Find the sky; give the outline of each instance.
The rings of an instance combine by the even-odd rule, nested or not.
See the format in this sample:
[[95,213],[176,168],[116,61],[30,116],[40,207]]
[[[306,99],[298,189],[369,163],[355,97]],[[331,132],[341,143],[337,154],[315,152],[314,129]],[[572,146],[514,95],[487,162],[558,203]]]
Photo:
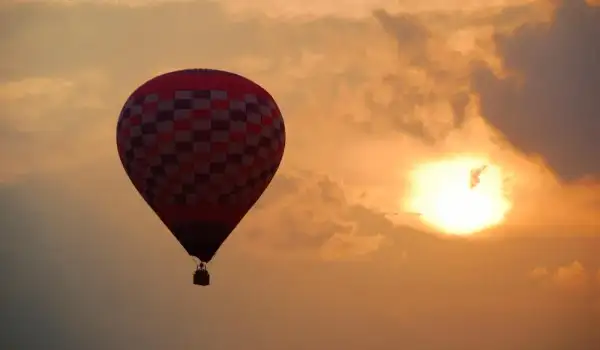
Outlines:
[[[596,151],[600,146],[600,100],[594,97],[600,89],[600,9],[598,1],[568,0],[428,0],[283,0],[149,1],[145,0],[33,1],[0,0],[0,303],[0,347],[4,349],[94,349],[397,350],[593,350],[600,342],[600,161]],[[287,141],[283,164],[268,190],[223,246],[210,266],[212,285],[204,289],[191,284],[194,264],[135,191],[119,163],[114,140],[117,117],[127,97],[136,87],[156,74],[192,66],[231,70],[257,81],[275,97],[286,121]],[[471,169],[487,165],[475,190],[467,189]]]

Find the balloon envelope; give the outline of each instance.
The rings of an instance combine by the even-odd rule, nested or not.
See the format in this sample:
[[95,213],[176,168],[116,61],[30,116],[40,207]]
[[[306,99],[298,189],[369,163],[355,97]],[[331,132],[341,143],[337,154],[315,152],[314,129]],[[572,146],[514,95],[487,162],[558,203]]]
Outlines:
[[279,167],[285,147],[285,127],[279,108],[269,93],[257,84],[239,75],[219,70],[197,69],[170,72],[151,79],[134,91],[125,104],[119,116],[116,139],[119,156],[126,172],[137,190],[190,255],[209,263],[221,245],[265,190]]

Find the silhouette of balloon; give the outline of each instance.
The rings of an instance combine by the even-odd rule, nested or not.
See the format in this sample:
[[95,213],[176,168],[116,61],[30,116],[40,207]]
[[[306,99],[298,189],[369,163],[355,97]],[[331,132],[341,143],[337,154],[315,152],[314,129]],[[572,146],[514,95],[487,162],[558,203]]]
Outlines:
[[211,261],[218,249],[266,189],[280,165],[285,147],[285,127],[279,108],[269,93],[257,84],[237,74],[212,69],[192,69],[171,72],[153,78],[135,90],[124,105],[117,124],[116,141],[121,162],[133,185],[189,254],[204,263]]

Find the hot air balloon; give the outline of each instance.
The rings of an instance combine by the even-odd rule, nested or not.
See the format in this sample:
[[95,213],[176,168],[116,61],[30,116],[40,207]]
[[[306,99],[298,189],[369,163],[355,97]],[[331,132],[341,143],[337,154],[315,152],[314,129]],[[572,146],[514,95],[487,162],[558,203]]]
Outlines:
[[281,162],[285,144],[285,127],[280,110],[271,95],[255,82],[236,74],[219,70],[201,69],[175,71],[155,77],[137,88],[126,101],[117,123],[116,140],[119,157],[128,176],[137,190],[190,256],[196,258],[197,266],[193,281],[197,285],[209,285],[211,279],[205,266],[269,185]]

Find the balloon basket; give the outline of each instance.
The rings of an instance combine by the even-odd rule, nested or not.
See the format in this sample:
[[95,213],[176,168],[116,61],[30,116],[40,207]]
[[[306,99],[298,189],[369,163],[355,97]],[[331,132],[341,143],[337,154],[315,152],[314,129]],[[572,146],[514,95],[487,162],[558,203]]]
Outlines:
[[205,286],[211,285],[210,284],[210,275],[208,271],[204,268],[200,268],[194,273],[193,280],[194,285]]

